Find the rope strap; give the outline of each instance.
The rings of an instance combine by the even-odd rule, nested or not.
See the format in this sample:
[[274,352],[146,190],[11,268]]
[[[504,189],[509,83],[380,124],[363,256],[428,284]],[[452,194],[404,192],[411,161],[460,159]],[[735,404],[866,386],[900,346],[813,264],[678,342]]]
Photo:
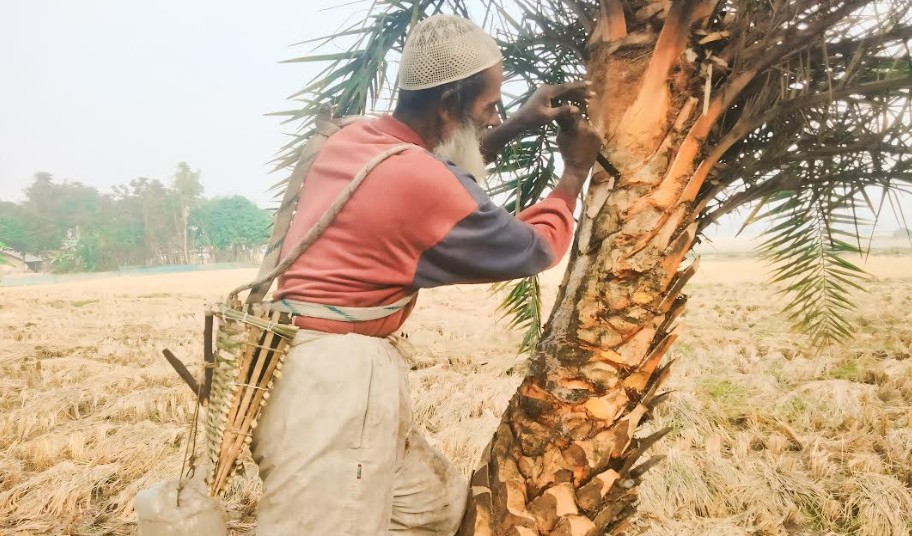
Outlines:
[[340,193],[329,208],[299,242],[281,261],[276,267],[264,276],[250,283],[234,289],[229,295],[229,300],[245,290],[262,286],[268,287],[276,277],[284,272],[323,234],[371,171],[388,158],[418,146],[408,143],[402,143],[394,146],[382,152],[369,160],[348,185]]

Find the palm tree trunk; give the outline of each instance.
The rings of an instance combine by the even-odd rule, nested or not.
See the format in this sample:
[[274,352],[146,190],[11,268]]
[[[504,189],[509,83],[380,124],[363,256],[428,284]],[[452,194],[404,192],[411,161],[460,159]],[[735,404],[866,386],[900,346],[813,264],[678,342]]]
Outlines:
[[608,0],[594,34],[597,38],[588,70],[594,87],[602,91],[590,104],[591,120],[605,133],[604,153],[620,173],[613,176],[601,168],[594,174],[563,283],[544,334],[530,362],[530,371],[513,397],[479,467],[472,476],[469,505],[460,535],[575,536],[621,533],[634,511],[639,478],[657,459],[638,464],[645,449],[667,432],[659,429],[642,438],[634,437],[638,426],[663,398],[659,391],[670,370],[661,360],[676,337],[675,322],[687,300],[679,291],[696,270],[696,264],[679,269],[696,235],[693,163],[701,147],[700,138],[691,136],[709,115],[698,116],[696,99],[668,85],[670,74],[686,44],[689,27],[705,10],[706,2],[675,2],[649,58],[620,59],[601,53],[611,41],[625,38],[622,10]]

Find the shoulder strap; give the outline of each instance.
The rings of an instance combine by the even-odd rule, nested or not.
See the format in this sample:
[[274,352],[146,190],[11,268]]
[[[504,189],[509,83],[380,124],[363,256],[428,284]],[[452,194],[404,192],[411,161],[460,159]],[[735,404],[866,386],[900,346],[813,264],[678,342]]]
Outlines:
[[[340,192],[329,208],[291,251],[273,268],[264,275],[260,275],[255,281],[234,290],[229,294],[229,298],[233,298],[243,291],[249,289],[262,289],[262,293],[252,302],[253,291],[246,301],[247,304],[259,302],[268,290],[275,278],[286,270],[305,251],[315,242],[329,226],[370,172],[388,158],[418,146],[408,143],[402,143],[389,148],[375,156],[366,163],[347,186]],[[261,272],[266,271],[261,268]]]
[[266,281],[263,279],[280,261],[279,257],[282,246],[290,226],[304,180],[313,162],[326,140],[345,126],[364,118],[360,116],[353,116],[333,119],[328,114],[317,117],[315,121],[315,131],[302,150],[299,158],[291,174],[286,181],[285,190],[282,200],[273,218],[272,230],[267,243],[267,248],[256,279],[265,281],[265,285],[253,285],[245,303],[260,303],[268,290],[273,280]]

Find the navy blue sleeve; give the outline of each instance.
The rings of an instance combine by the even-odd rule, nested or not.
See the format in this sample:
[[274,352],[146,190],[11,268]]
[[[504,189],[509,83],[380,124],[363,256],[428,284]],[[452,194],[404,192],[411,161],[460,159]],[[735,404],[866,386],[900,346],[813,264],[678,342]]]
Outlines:
[[477,209],[456,224],[442,240],[421,254],[412,285],[417,288],[430,288],[450,284],[504,281],[536,274],[551,266],[555,259],[553,250],[531,224],[521,221],[493,202],[469,174],[451,162],[447,162],[449,169],[477,203]]

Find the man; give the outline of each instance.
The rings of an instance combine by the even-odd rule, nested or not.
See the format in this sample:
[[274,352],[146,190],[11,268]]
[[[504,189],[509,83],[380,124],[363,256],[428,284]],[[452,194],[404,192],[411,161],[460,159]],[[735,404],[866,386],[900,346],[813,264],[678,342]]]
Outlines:
[[[589,94],[585,82],[540,88],[515,116],[502,123],[498,111],[503,80],[502,56],[494,40],[469,20],[440,14],[415,25],[404,47],[399,76],[400,97],[393,115],[356,122],[328,138],[308,173],[284,251],[292,249],[369,159],[405,141],[416,147],[390,157],[373,169],[322,236],[281,277],[275,298],[334,306],[340,318],[294,317],[300,331],[254,437],[254,452],[265,483],[257,530],[260,536],[310,535],[452,535],[459,526],[467,495],[466,482],[457,470],[412,427],[405,361],[385,337],[395,333],[411,313],[416,290],[458,283],[503,281],[534,274],[557,264],[571,243],[575,202],[599,150],[600,137],[580,116],[577,106],[551,107],[552,99],[583,101]],[[566,169],[549,197],[515,217],[494,204],[476,182],[484,179],[485,157],[491,160],[508,141],[522,132],[556,119],[565,127],[557,139]],[[351,322],[362,309],[393,304],[384,317]]]

